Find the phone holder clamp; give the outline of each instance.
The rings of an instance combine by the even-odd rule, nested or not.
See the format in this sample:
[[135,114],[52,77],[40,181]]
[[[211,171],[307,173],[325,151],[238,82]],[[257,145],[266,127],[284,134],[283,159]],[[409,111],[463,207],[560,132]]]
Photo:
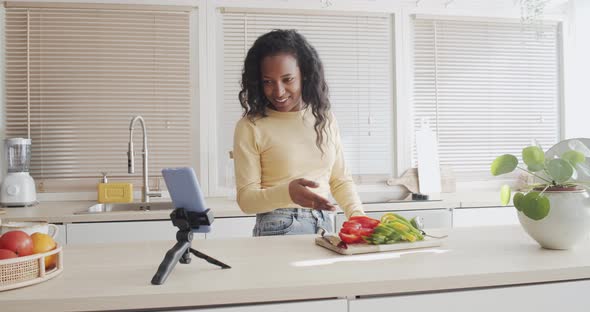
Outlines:
[[191,262],[190,253],[212,264],[219,266],[224,270],[232,267],[196,250],[190,247],[193,237],[193,229],[197,229],[202,225],[211,225],[215,219],[212,212],[209,208],[203,212],[188,211],[183,208],[175,208],[170,215],[173,225],[180,228],[176,235],[177,243],[167,252],[156,273],[150,282],[155,285],[159,285],[163,284],[175,266],[177,262],[187,264]]

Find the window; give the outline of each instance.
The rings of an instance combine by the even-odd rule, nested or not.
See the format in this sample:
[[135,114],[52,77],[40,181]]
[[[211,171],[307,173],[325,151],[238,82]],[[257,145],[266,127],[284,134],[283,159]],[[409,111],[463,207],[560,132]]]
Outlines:
[[[520,154],[522,148],[536,139],[546,150],[559,140],[560,74],[560,37],[558,25],[548,24],[526,27],[518,23],[437,19],[417,16],[414,23],[414,37],[413,120],[415,128],[426,118],[438,134],[440,165],[451,165],[458,178],[464,180],[490,178],[489,167],[495,157],[505,153]],[[414,147],[414,164],[416,159]]]
[[[6,8],[6,137],[30,137],[32,141],[32,160],[30,169],[40,191],[77,191],[94,189],[102,170],[114,178],[119,177],[130,180],[127,170],[127,143],[129,139],[129,122],[134,115],[142,115],[146,122],[148,136],[150,175],[158,176],[162,167],[188,165],[192,163],[191,135],[192,127],[189,38],[190,8],[153,11],[154,7],[132,6],[101,8],[68,8],[66,3],[57,7],[35,8]],[[141,126],[136,124],[134,141],[136,148],[136,180],[140,186],[142,135]]]
[[[329,86],[332,108],[340,127],[346,162],[353,175],[359,176],[379,175],[390,176],[392,167],[392,122],[393,108],[391,92],[392,85],[391,76],[392,69],[391,26],[390,16],[383,14],[356,16],[340,14],[328,15],[269,13],[254,13],[225,10],[222,15],[223,45],[221,95],[224,103],[218,107],[218,152],[220,164],[227,164],[228,152],[232,149],[234,128],[242,113],[238,98],[243,61],[248,50],[258,36],[274,29],[296,29],[305,36],[318,51],[325,67],[326,79]],[[223,165],[218,168],[218,175],[223,178],[226,173]]]

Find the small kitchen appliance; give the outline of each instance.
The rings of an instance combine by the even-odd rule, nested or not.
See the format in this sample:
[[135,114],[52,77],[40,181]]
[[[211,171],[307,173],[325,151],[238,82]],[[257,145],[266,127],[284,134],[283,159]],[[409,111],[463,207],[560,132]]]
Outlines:
[[37,203],[35,182],[29,174],[29,169],[31,153],[31,140],[23,138],[10,138],[5,140],[4,148],[5,150],[5,156],[7,163],[7,173],[0,187],[0,205],[8,207],[21,207],[33,205]]

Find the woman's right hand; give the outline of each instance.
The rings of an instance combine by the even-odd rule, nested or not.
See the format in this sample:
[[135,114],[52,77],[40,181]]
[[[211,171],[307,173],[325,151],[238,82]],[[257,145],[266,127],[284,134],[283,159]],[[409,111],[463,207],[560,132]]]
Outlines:
[[326,199],[309,190],[308,187],[315,188],[319,187],[319,184],[313,181],[301,178],[291,181],[289,185],[289,194],[293,202],[301,206],[319,210],[335,211],[337,208]]

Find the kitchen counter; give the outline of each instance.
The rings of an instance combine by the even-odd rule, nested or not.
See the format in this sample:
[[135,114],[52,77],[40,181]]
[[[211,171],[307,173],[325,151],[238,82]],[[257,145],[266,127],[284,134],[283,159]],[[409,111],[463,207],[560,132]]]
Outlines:
[[[103,213],[79,214],[75,213],[86,210],[97,202],[95,201],[44,201],[35,206],[20,208],[3,208],[7,213],[0,216],[3,219],[13,221],[28,221],[41,220],[53,223],[99,222],[124,221],[159,220],[168,220],[171,210],[147,211],[123,211]],[[215,217],[229,217],[246,216],[239,208],[236,202],[223,198],[206,198],[207,205],[215,212]],[[170,201],[165,199],[153,200],[153,202],[166,201]]]
[[[2,208],[7,212],[0,216],[3,220],[12,221],[44,221],[55,223],[98,222],[123,221],[158,220],[168,220],[170,211],[141,211],[86,214],[74,214],[85,209],[97,203],[93,201],[44,201],[35,206],[22,208]],[[479,207],[500,206],[498,193],[488,192],[479,192],[477,193],[441,193],[441,201],[380,203],[363,204],[365,211],[404,210],[412,210],[469,207]],[[206,199],[207,206],[213,210],[216,217],[220,218],[229,217],[243,217],[248,216],[241,211],[235,201],[222,197],[210,197]]]
[[454,228],[449,238],[441,247],[417,250],[363,255],[342,256],[315,245],[311,235],[229,239],[217,239],[193,241],[194,248],[230,265],[231,269],[224,270],[194,257],[191,264],[178,264],[164,285],[154,286],[149,283],[166,251],[174,242],[144,242],[131,244],[93,245],[64,248],[64,272],[60,276],[40,284],[0,293],[0,305],[3,311],[71,311],[138,309],[211,306],[337,298],[363,298],[369,296],[388,296],[406,294],[417,294],[487,287],[501,287],[514,285],[590,279],[590,241],[586,240],[576,249],[565,251],[543,250],[518,226]]

